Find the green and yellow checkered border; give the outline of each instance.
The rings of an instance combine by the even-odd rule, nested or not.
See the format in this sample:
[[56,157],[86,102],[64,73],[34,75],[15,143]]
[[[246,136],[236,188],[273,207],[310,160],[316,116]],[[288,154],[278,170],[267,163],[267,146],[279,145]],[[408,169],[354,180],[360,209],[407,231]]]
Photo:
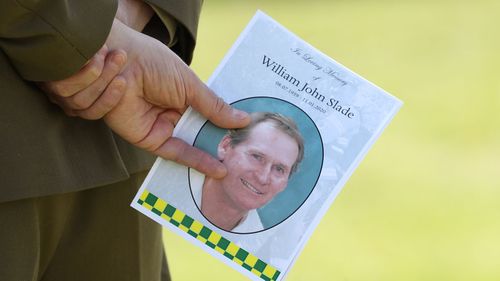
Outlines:
[[141,205],[152,212],[203,243],[262,279],[266,281],[276,281],[281,272],[269,265],[235,244],[199,222],[195,220],[145,189],[137,202]]

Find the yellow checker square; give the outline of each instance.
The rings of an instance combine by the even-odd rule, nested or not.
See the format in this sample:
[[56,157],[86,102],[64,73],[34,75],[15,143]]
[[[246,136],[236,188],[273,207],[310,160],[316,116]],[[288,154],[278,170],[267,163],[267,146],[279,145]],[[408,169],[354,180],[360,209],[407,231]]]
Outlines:
[[173,215],[172,218],[173,219],[177,222],[180,223],[183,219],[185,215],[180,211],[176,210]]
[[235,256],[237,252],[239,249],[239,247],[233,243],[230,243],[227,248],[226,251],[227,252],[233,256]]
[[140,200],[145,201],[147,197],[149,194],[149,193],[150,192],[146,191],[142,193],[140,197]]
[[265,270],[264,268],[263,274],[271,278],[274,276],[277,271],[277,270],[268,265],[266,265]]
[[200,241],[204,243],[205,245],[207,241],[208,240],[203,237],[199,235],[196,237],[199,241]]
[[251,272],[256,275],[260,277],[261,276],[261,272],[260,272],[257,270],[252,268]]
[[244,262],[250,266],[252,267],[255,266],[256,263],[258,259],[256,259],[258,258],[252,255],[248,255]]
[[163,211],[167,205],[168,204],[164,201],[159,199],[159,201],[158,199],[154,205],[154,207],[160,211]]
[[185,226],[181,224],[178,226],[178,227],[185,232],[189,232],[187,231],[190,229]]
[[154,208],[150,205],[146,203],[145,202],[142,206],[149,210],[150,211]]
[[224,254],[226,252],[221,248],[216,246],[214,249],[221,254]]
[[203,226],[204,225],[199,222],[195,220],[190,227],[191,231],[192,231],[198,234],[200,233],[203,227]]
[[242,266],[243,265],[243,261],[240,260],[236,258],[233,258],[232,261],[233,261],[239,265]]
[[167,221],[171,220],[170,219],[168,216],[162,213],[161,216],[161,218]]
[[212,231],[209,237],[208,236],[208,241],[209,241],[214,244],[217,245],[217,244],[221,238],[222,237],[218,234]]

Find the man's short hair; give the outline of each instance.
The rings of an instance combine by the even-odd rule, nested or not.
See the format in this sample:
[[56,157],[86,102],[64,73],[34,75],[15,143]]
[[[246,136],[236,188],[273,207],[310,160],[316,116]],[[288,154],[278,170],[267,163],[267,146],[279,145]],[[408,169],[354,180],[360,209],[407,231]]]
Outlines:
[[250,124],[245,128],[235,129],[229,130],[228,135],[230,139],[230,143],[233,147],[240,143],[245,141],[248,137],[253,128],[257,125],[264,122],[271,122],[274,126],[277,129],[291,137],[295,140],[298,146],[298,154],[297,158],[295,162],[291,168],[290,175],[294,173],[297,169],[304,156],[304,141],[302,136],[295,122],[290,118],[285,116],[278,113],[268,112],[254,112],[250,114],[252,120]]

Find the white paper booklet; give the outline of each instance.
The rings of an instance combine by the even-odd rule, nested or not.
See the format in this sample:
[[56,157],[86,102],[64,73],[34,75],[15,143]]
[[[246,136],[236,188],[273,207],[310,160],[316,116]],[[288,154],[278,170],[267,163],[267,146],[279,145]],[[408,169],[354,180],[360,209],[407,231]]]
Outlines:
[[403,103],[399,100],[320,52],[290,32],[262,12],[257,12],[210,79],[208,85],[227,102],[237,108],[252,113],[254,124],[244,129],[228,131],[215,126],[189,108],[175,128],[174,135],[208,152],[223,162],[228,169],[228,175],[222,179],[208,178],[196,171],[169,161],[158,159],[131,205],[141,212],[205,250],[253,280],[282,280],[290,269],[300,251],[349,177]]

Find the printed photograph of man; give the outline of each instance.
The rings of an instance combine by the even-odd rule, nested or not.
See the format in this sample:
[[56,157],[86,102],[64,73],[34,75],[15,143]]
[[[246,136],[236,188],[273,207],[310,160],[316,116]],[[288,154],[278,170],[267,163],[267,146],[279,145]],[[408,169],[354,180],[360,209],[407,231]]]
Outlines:
[[193,196],[198,207],[206,218],[213,224],[224,230],[239,233],[247,233],[260,231],[264,229],[262,222],[256,210],[266,204],[286,188],[290,177],[296,170],[304,155],[304,141],[302,136],[293,120],[278,113],[264,112],[255,112],[251,114],[252,122],[245,129],[231,130],[222,138],[217,147],[217,155],[220,161],[224,163],[228,170],[227,175],[222,179],[209,178],[194,170],[190,169],[190,183]]

